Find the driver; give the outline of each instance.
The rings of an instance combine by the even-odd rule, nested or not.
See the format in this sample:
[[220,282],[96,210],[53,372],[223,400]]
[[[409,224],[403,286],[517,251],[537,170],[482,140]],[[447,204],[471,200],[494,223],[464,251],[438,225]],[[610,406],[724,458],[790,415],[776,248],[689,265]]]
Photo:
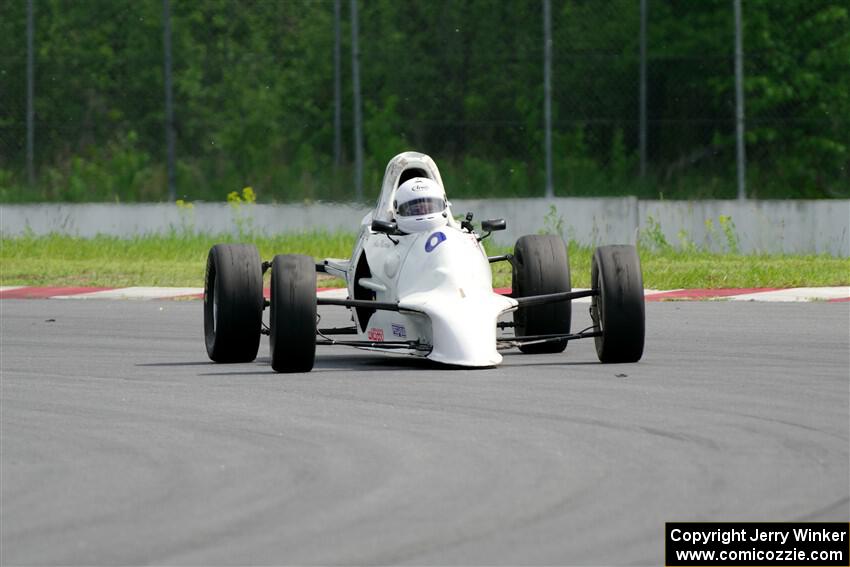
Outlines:
[[428,231],[444,226],[448,223],[448,217],[446,197],[444,192],[437,183],[430,179],[421,177],[414,177],[405,182],[397,189],[393,208],[395,213],[398,228],[405,233],[412,233]]

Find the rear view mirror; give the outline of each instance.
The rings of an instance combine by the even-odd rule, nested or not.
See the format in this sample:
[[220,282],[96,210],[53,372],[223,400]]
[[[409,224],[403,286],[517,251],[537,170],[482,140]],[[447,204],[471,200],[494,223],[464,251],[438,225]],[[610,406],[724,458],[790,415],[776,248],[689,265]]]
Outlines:
[[372,221],[371,230],[378,233],[391,234],[395,234],[397,231],[397,223],[393,221],[385,221],[376,219]]
[[482,221],[481,226],[482,230],[488,232],[498,231],[505,230],[506,226],[506,222],[505,219],[493,219],[491,220],[486,220]]

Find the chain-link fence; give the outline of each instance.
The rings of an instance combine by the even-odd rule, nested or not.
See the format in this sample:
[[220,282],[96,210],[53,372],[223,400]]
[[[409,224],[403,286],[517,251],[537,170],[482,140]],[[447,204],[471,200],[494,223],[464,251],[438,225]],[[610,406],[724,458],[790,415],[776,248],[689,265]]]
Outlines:
[[[165,72],[165,15],[170,18],[175,187],[176,198],[221,200],[230,192],[251,185],[261,201],[350,200],[356,195],[354,69],[359,65],[364,198],[372,199],[387,160],[400,151],[415,149],[432,155],[441,167],[450,197],[543,196],[546,186],[544,59],[544,0],[425,0],[400,3],[390,0],[229,0],[200,2],[152,0],[3,0],[0,26],[0,197],[4,200],[163,200],[169,198]],[[645,198],[732,198],[736,197],[734,38],[733,0],[645,1],[645,136],[641,136],[641,0],[547,0],[551,2],[551,133],[553,190],[559,196],[635,195]],[[850,197],[850,10],[846,2],[809,0],[742,0],[748,197]],[[27,73],[28,8],[32,15],[32,82]],[[353,57],[353,7],[358,16],[357,57]],[[646,170],[641,176],[641,139],[645,140]],[[30,157],[34,180],[27,182]]]

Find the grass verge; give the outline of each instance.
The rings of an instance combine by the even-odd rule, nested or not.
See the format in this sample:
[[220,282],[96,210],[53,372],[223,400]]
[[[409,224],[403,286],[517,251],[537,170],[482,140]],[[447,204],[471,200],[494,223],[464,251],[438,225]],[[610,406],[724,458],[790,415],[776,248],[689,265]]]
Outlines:
[[[234,239],[233,235],[191,235],[177,234],[126,239],[103,236],[88,239],[54,235],[40,237],[26,236],[0,239],[0,285],[125,287],[130,286],[163,286],[202,287],[207,251],[217,242],[250,242],[257,246],[263,259],[269,260],[277,253],[303,253],[319,258],[331,257],[344,258],[349,256],[356,239],[355,234],[314,232],[304,234]],[[645,286],[653,289],[834,286],[850,284],[850,259],[822,255],[814,256],[718,254],[703,252],[656,251],[640,250]],[[571,243],[569,249],[573,287],[589,287],[592,249]],[[510,287],[510,266],[506,263],[493,264],[495,286]],[[486,241],[489,254],[504,254],[511,249],[492,246]],[[332,287],[344,285],[340,280],[323,280],[320,285]]]

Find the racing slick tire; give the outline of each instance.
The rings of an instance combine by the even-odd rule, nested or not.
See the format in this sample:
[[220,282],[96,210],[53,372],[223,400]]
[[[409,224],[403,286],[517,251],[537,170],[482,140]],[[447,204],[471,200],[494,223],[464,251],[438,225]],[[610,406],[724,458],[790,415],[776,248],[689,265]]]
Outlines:
[[593,257],[591,267],[591,286],[600,293],[591,297],[591,316],[595,331],[602,334],[594,338],[598,358],[603,363],[618,363],[637,362],[643,355],[645,332],[645,309],[642,276],[638,254],[635,246],[627,245],[598,246]]
[[276,255],[273,261],[271,278],[270,327],[270,340],[271,366],[275,371],[287,373],[308,372],[314,367],[317,324],[316,267],[313,258],[305,255]]
[[[512,294],[515,298],[536,295],[571,291],[571,281],[567,250],[564,241],[557,235],[527,235],[519,238],[515,246],[512,268]],[[570,332],[571,314],[571,301],[561,301],[556,303],[520,308],[514,313],[515,335],[522,336],[552,334],[566,334]],[[527,354],[556,353],[563,352],[567,345],[567,339],[519,346],[520,351]]]
[[256,358],[260,341],[264,300],[263,295],[262,268],[259,253],[255,246],[243,244],[217,244],[210,249],[206,266],[204,296],[204,323],[206,350],[210,359],[220,363],[250,362]]

